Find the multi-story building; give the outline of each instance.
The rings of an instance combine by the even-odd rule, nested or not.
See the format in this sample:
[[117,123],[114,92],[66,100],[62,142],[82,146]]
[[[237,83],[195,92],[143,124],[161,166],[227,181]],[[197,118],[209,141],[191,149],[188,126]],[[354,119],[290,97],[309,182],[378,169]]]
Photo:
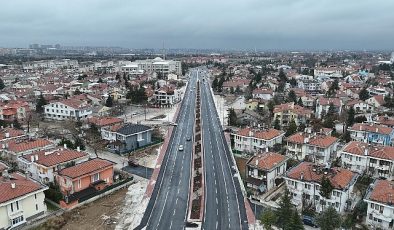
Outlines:
[[336,154],[337,148],[339,142],[338,138],[331,136],[327,135],[312,133],[306,133],[300,132],[287,137],[287,155],[292,158],[299,160],[304,160],[302,159],[308,158],[314,162],[322,164],[328,162],[333,159]]
[[36,139],[28,139],[12,140],[6,143],[2,144],[2,149],[3,147],[2,153],[6,156],[16,161],[17,157],[32,153],[38,151],[50,149],[55,147],[54,143],[46,139],[43,139],[40,138]]
[[334,112],[339,115],[342,113],[342,101],[338,98],[327,98],[321,97],[316,100],[316,114],[315,112],[316,117],[320,119],[321,118],[326,114],[328,113],[330,106],[334,106],[333,107],[335,111]]
[[160,107],[167,107],[172,106],[179,102],[181,99],[182,93],[181,91],[176,89],[175,86],[164,86],[160,88],[156,90],[155,89],[153,96],[155,104]]
[[274,121],[278,120],[280,125],[286,128],[293,119],[297,125],[304,124],[310,119],[312,112],[312,111],[301,106],[294,104],[294,102],[290,102],[292,103],[287,103],[275,106],[274,109]]
[[273,152],[263,152],[251,157],[247,162],[246,167],[246,183],[248,188],[252,189],[254,194],[257,195],[268,191],[276,187],[281,181],[277,181],[286,171],[286,167],[288,158],[280,154]]
[[317,77],[322,78],[320,77],[327,78],[341,78],[343,77],[341,69],[336,67],[321,67],[319,68],[315,68],[314,71],[314,76]]
[[373,112],[374,108],[375,107],[363,101],[359,100],[351,100],[353,101],[348,101],[346,104],[346,109],[348,109],[348,110],[352,107],[354,110],[356,114],[362,114],[369,113]]
[[68,99],[65,99],[60,101],[52,102],[48,104],[44,107],[45,118],[55,120],[65,120],[69,119],[74,120],[86,119],[87,118],[92,114],[92,110],[91,105],[86,101],[88,100],[80,100],[72,98]]
[[352,141],[345,145],[340,152],[341,160],[344,168],[347,168],[355,172],[361,173],[366,173],[373,177],[382,177],[390,179],[394,179],[394,147],[389,146],[377,145],[372,145],[367,143],[361,142]]
[[234,150],[240,151],[244,152],[255,153],[259,151],[264,150],[268,147],[272,147],[276,144],[281,144],[285,133],[281,131],[275,129],[261,130],[254,130],[248,127],[237,131],[239,132],[230,134],[234,137]]
[[364,201],[368,204],[366,221],[367,225],[373,229],[393,229],[394,223],[394,204],[393,206],[394,198],[394,181],[383,180],[377,179],[369,188],[364,199]]
[[19,101],[10,101],[12,102],[4,103],[0,103],[0,120],[12,121],[15,119],[22,121],[26,119],[28,114],[31,111],[27,102]]
[[[292,202],[295,206],[303,209],[307,208],[311,208],[318,212],[320,212],[329,205],[335,208],[339,212],[343,212],[347,210],[351,210],[357,202],[357,199],[354,195],[353,189],[358,177],[358,174],[346,169],[338,168],[330,168],[308,162],[302,162],[291,169],[285,174],[284,178],[292,198]],[[327,198],[322,196],[320,192],[321,184],[323,177],[327,178],[330,182],[333,188],[331,195]]]
[[44,214],[48,210],[44,202],[45,198],[44,191],[48,189],[47,187],[25,176],[18,173],[8,174],[5,170],[0,177],[0,225],[0,229],[12,229],[24,225],[28,221]]
[[311,94],[319,92],[321,88],[320,89],[320,84],[321,84],[318,80],[314,79],[301,79],[303,80],[298,80],[297,83],[298,88],[300,88],[306,91],[306,92],[313,93]]
[[356,123],[353,126],[348,128],[352,140],[357,141],[375,144],[390,145],[392,145],[392,141],[394,137],[394,129],[386,126],[374,124]]
[[43,183],[54,182],[54,173],[64,168],[87,160],[90,157],[87,153],[76,150],[68,149],[65,145],[63,148],[52,149],[44,151],[40,151],[25,155],[18,158],[18,163],[19,169],[23,170],[32,178]]
[[274,94],[273,90],[272,89],[258,88],[253,90],[252,95],[253,98],[258,99],[271,100],[273,98]]
[[139,74],[144,72],[148,72],[152,73],[155,72],[164,76],[166,76],[170,73],[174,73],[178,75],[182,75],[181,61],[167,60],[165,60],[159,57],[154,58],[156,59],[137,60],[129,64],[122,67],[122,71],[126,73],[135,74]]

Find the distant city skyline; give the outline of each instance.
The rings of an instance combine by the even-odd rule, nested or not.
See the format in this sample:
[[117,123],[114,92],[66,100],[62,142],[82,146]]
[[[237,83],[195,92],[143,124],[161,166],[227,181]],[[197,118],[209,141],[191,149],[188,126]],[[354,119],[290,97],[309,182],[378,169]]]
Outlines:
[[234,1],[167,1],[159,0],[154,2],[140,1],[113,1],[105,0],[95,1],[91,0],[81,1],[52,1],[46,0],[39,1],[17,0],[3,2],[0,11],[0,32],[0,47],[28,47],[31,43],[60,45],[65,46],[112,46],[128,48],[161,48],[164,42],[165,48],[224,49],[245,50],[394,50],[394,26],[394,1],[374,0],[361,1],[351,0],[344,1],[334,0],[323,0],[319,1],[307,0],[292,1],[288,0],[272,0],[262,1],[254,0]]

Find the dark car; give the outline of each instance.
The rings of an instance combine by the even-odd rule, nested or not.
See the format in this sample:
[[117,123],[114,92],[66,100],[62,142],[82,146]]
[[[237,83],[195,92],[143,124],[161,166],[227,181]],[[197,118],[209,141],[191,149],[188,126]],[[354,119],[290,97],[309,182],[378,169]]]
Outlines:
[[189,137],[191,136],[187,137],[186,141],[187,139],[187,141],[191,141],[191,137]]
[[128,161],[128,165],[131,167],[138,167],[139,165],[135,160],[131,159]]
[[316,223],[314,218],[309,216],[303,216],[303,223],[306,225],[317,228],[318,227]]

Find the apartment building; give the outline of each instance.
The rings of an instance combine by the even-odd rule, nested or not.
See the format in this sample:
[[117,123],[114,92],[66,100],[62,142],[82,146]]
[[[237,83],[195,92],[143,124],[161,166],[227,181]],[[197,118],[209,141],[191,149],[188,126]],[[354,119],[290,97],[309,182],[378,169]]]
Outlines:
[[373,229],[393,229],[394,223],[394,207],[393,203],[394,199],[394,181],[383,180],[377,179],[368,189],[367,193],[364,200],[368,205],[367,213],[366,222],[369,227]]
[[339,142],[338,138],[320,133],[311,133],[299,132],[290,136],[286,139],[287,143],[287,156],[294,159],[301,160],[307,158],[312,161],[322,164],[331,161],[336,155],[336,153]]
[[311,118],[312,111],[301,106],[297,105],[293,102],[289,103],[287,103],[275,106],[273,111],[274,115],[274,121],[278,120],[280,125],[283,127],[287,127],[292,120],[294,120],[297,125],[304,124]]
[[[288,189],[291,194],[293,204],[300,209],[307,208],[313,208],[315,211],[320,213],[323,209],[329,205],[333,207],[339,212],[343,212],[347,210],[351,210],[358,201],[354,194],[353,189],[358,177],[358,174],[346,169],[338,168],[330,168],[309,162],[301,162],[301,163],[287,171],[284,177]],[[321,184],[323,177],[327,178],[333,187],[333,189],[330,197],[328,198],[323,197],[320,192]]]
[[287,162],[288,158],[278,153],[272,152],[263,152],[251,157],[246,164],[246,184],[248,188],[252,189],[254,195],[258,195],[266,192],[276,187],[282,180],[277,181],[286,171]]
[[319,67],[314,69],[314,75],[315,77],[324,78],[341,78],[343,77],[341,69],[336,67]]
[[44,214],[48,210],[44,202],[45,196],[44,191],[48,189],[47,187],[19,173],[8,174],[5,170],[0,177],[0,189],[1,193],[0,198],[0,230],[10,229],[22,226],[28,221]]
[[165,60],[159,57],[152,59],[141,60],[137,60],[129,64],[122,67],[122,72],[124,72],[130,74],[138,74],[146,72],[152,73],[154,72],[162,74],[163,76],[167,76],[170,73],[174,73],[178,75],[182,75],[182,72],[181,61],[167,60]]
[[73,98],[69,98],[71,99],[65,99],[60,101],[52,102],[44,106],[44,108],[45,118],[53,120],[65,120],[69,119],[74,120],[86,119],[87,118],[92,114],[92,110],[91,106],[88,102],[87,100],[80,100]]
[[324,115],[328,113],[330,106],[333,106],[336,114],[340,115],[342,112],[342,105],[343,107],[342,101],[338,98],[327,98],[321,97],[316,100],[316,109],[315,114],[317,118],[321,119],[323,116]]
[[182,97],[182,93],[179,89],[178,91],[175,86],[168,86],[166,85],[154,91],[153,98],[156,105],[160,107],[170,107],[174,105],[180,101]]
[[242,129],[235,133],[230,134],[234,137],[234,149],[238,151],[253,153],[264,150],[268,147],[272,147],[276,144],[281,144],[285,133],[282,131],[274,129],[262,130],[253,129],[249,127]]
[[394,129],[383,125],[374,124],[356,123],[353,126],[348,128],[352,140],[374,144],[379,144],[391,146],[392,145],[392,141],[394,137]]
[[373,177],[382,177],[390,179],[394,179],[394,147],[390,146],[377,145],[373,145],[363,142],[352,141],[345,145],[342,149],[339,154],[344,168],[349,169],[360,174],[365,173]]

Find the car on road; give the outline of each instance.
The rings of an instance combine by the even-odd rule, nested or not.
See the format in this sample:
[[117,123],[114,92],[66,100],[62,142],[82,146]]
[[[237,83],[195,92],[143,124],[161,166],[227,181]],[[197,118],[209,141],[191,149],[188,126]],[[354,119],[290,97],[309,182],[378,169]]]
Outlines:
[[303,219],[303,223],[306,225],[316,228],[318,227],[316,223],[314,218],[310,216],[305,216],[304,214]]
[[187,141],[191,141],[191,137],[189,137],[191,136],[187,137],[186,141],[187,139]]
[[183,145],[179,145],[179,146],[178,150],[181,151],[185,150],[184,149]]
[[133,116],[138,115],[136,114],[138,113],[134,112],[130,114]]

